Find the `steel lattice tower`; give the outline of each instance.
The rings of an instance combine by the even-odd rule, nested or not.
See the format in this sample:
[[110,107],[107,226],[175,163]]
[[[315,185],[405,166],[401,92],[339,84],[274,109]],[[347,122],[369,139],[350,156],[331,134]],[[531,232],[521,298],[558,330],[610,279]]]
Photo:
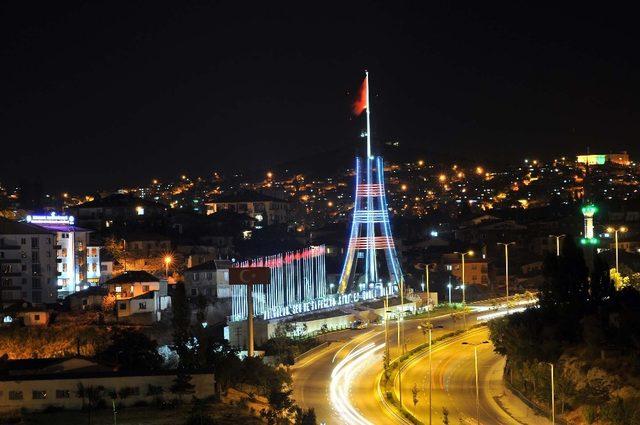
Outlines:
[[[356,158],[354,207],[348,247],[339,283],[339,292],[344,294],[356,278],[358,258],[364,258],[364,283],[367,289],[370,284],[377,284],[382,282],[392,288],[400,283],[402,274],[391,230],[384,180],[384,164],[381,156],[371,155],[369,91],[369,80],[367,72],[365,79],[364,86],[366,90],[367,146],[367,155],[366,159]],[[379,269],[379,260],[386,266],[387,274],[383,275]]]

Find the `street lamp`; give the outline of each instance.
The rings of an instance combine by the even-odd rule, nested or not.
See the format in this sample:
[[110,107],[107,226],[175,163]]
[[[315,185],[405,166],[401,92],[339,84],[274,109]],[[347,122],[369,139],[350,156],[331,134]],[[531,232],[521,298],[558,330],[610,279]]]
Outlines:
[[555,425],[555,395],[554,374],[554,364],[549,362],[550,363],[545,363],[550,366],[551,388],[551,407],[552,425]]
[[166,255],[164,258],[165,270],[165,277],[168,277],[168,272],[169,266],[172,262],[173,260],[171,256],[170,255]]
[[429,349],[428,353],[429,363],[429,424],[432,425],[432,329],[437,328],[444,328],[441,325],[435,326],[429,322],[421,326],[419,324],[418,329],[424,329],[428,330],[428,339]]
[[628,229],[623,226],[618,228],[617,229],[612,227],[607,228],[607,232],[610,233],[614,233],[615,242],[615,262],[616,266],[615,268],[617,273],[619,273],[619,265],[618,244],[618,232],[623,233],[627,232]]
[[474,252],[471,250],[464,252],[455,252],[455,254],[459,254],[461,257],[461,263],[462,269],[461,274],[463,298],[462,301],[463,305],[466,304],[466,300],[465,281],[465,257],[466,255],[473,256]]
[[447,285],[448,291],[448,297],[449,305],[453,304],[452,303],[452,298],[451,293],[452,295],[452,289],[453,285],[451,283],[450,278],[449,276],[449,281]]
[[469,345],[473,346],[474,350],[475,377],[476,401],[476,410],[477,424],[480,425],[479,414],[479,389],[478,370],[478,366],[477,347],[482,344],[488,344],[488,341],[485,341],[478,343],[462,342],[463,345]]
[[566,236],[565,234],[561,234],[559,235],[549,235],[549,238],[555,238],[556,240],[556,255],[559,256],[560,256],[560,239]]
[[509,296],[509,284],[508,267],[509,263],[508,250],[509,245],[515,245],[515,242],[507,242],[509,243],[498,242],[498,245],[503,245],[505,250],[505,274],[506,294],[506,298],[507,308],[508,310]]

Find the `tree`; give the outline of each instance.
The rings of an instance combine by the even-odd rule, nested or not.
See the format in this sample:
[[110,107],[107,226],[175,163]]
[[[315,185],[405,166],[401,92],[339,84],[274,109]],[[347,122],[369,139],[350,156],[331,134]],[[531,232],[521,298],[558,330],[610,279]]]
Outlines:
[[442,410],[443,421],[443,425],[449,425],[449,410],[445,407],[443,407]]
[[173,385],[169,388],[171,392],[179,396],[180,400],[182,400],[183,396],[189,394],[194,394],[194,386],[191,382],[192,377],[182,368],[179,367],[176,374]]
[[567,236],[563,244],[562,253],[559,257],[549,253],[545,259],[544,264],[544,280],[540,290],[540,306],[543,308],[566,308],[578,309],[586,302],[588,295],[588,279],[589,273],[584,258],[582,250],[577,247],[572,237]]
[[162,364],[162,358],[158,352],[157,343],[141,332],[127,329],[115,328],[110,337],[110,344],[103,351],[98,354],[98,359],[102,362],[116,366],[124,370],[138,370],[149,371],[158,370]]
[[312,408],[310,408],[305,411],[302,411],[301,415],[299,416],[299,420],[296,420],[297,425],[317,425],[317,420],[315,410]]
[[108,313],[112,313],[115,311],[116,303],[116,295],[114,294],[107,294],[103,299],[101,304],[101,308],[103,312]]
[[206,311],[208,303],[207,299],[206,298],[203,294],[198,294],[195,301],[196,301],[197,310],[196,315],[196,319],[198,324],[200,325],[206,321]]
[[178,282],[175,286],[175,291],[172,300],[172,311],[173,337],[175,349],[179,357],[179,363],[182,368],[191,369],[195,368],[195,357],[194,352],[195,342],[191,330],[191,310],[186,295],[185,287],[183,282]]

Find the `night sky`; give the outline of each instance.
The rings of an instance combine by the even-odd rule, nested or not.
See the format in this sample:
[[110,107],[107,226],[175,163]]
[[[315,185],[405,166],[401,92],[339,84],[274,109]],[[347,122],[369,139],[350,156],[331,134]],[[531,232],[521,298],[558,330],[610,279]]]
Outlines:
[[585,9],[585,3],[534,8],[516,0],[493,7],[486,2],[468,2],[474,5],[434,5],[429,2],[225,2],[203,1],[181,2],[35,2],[2,2],[0,28],[0,182],[14,182],[40,176],[48,190],[98,190],[180,174],[207,175],[215,170],[229,171],[262,168],[324,150],[353,145],[358,121],[351,119],[349,105],[366,69],[371,72],[373,133],[378,141],[397,140],[404,146],[481,158],[492,155],[504,160],[572,154],[590,147],[592,151],[628,150],[637,157],[640,128],[638,32],[637,13],[600,3],[598,8]]

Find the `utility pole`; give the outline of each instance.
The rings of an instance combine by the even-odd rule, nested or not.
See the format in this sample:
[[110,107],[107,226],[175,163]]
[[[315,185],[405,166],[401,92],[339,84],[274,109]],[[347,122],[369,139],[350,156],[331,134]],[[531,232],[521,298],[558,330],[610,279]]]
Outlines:
[[560,239],[566,236],[563,234],[559,235],[549,235],[550,238],[555,238],[556,242],[556,256],[560,257]]
[[509,262],[508,249],[509,245],[515,245],[515,242],[507,242],[509,243],[498,242],[498,245],[502,245],[504,246],[505,258],[505,278],[506,292],[506,296],[507,310],[509,307]]
[[474,355],[475,377],[476,403],[476,414],[477,424],[480,425],[479,412],[479,386],[478,367],[478,363],[477,346],[490,343],[488,341],[484,341],[479,343],[462,342],[463,345],[469,345],[473,346],[474,350]]

